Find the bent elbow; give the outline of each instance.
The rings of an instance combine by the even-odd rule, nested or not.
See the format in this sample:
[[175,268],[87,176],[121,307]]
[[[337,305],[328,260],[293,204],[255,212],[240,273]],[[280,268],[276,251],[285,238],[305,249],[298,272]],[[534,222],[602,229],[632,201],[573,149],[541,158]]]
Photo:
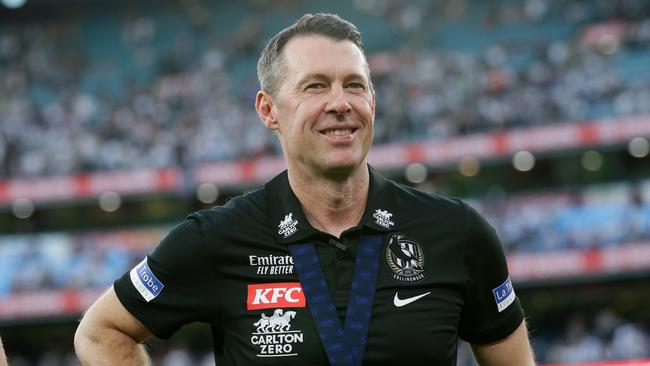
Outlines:
[[83,317],[80,323],[75,332],[73,342],[75,353],[79,359],[83,362],[85,358],[85,351],[88,350],[89,346],[92,342],[91,338],[86,329],[88,327],[84,323]]

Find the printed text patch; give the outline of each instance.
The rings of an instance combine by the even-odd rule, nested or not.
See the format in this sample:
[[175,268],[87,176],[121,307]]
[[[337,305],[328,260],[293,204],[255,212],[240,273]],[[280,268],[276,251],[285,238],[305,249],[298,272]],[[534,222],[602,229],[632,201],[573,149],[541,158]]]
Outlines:
[[147,302],[149,302],[160,294],[164,286],[156,277],[148,266],[146,256],[145,259],[142,261],[130,271],[130,278],[134,286]]
[[508,277],[505,282],[496,288],[492,290],[497,306],[499,313],[505,309],[514,302],[515,298],[515,294],[510,277]]

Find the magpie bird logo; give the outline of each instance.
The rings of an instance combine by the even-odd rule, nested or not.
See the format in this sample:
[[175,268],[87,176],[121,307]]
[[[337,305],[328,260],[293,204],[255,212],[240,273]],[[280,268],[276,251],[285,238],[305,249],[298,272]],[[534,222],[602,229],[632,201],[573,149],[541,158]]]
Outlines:
[[425,276],[424,265],[424,252],[418,242],[407,237],[406,235],[397,233],[391,236],[387,245],[385,255],[387,263],[393,274],[393,278],[401,282],[414,282],[422,280]]

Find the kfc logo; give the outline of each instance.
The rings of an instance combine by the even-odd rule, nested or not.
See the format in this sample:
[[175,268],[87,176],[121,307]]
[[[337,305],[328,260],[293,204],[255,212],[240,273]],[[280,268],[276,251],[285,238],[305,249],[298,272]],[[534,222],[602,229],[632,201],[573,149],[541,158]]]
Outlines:
[[247,299],[247,310],[252,310],[272,308],[305,307],[306,303],[303,291],[299,282],[289,282],[288,283],[248,284]]

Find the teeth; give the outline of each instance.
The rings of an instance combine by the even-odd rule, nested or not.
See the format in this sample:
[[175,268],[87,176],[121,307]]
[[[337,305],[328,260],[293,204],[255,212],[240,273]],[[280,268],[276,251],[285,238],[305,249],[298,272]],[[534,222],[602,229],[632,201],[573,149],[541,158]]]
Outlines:
[[346,128],[348,129],[339,129],[327,130],[325,133],[326,135],[331,136],[341,136],[348,135],[352,133],[352,129]]

